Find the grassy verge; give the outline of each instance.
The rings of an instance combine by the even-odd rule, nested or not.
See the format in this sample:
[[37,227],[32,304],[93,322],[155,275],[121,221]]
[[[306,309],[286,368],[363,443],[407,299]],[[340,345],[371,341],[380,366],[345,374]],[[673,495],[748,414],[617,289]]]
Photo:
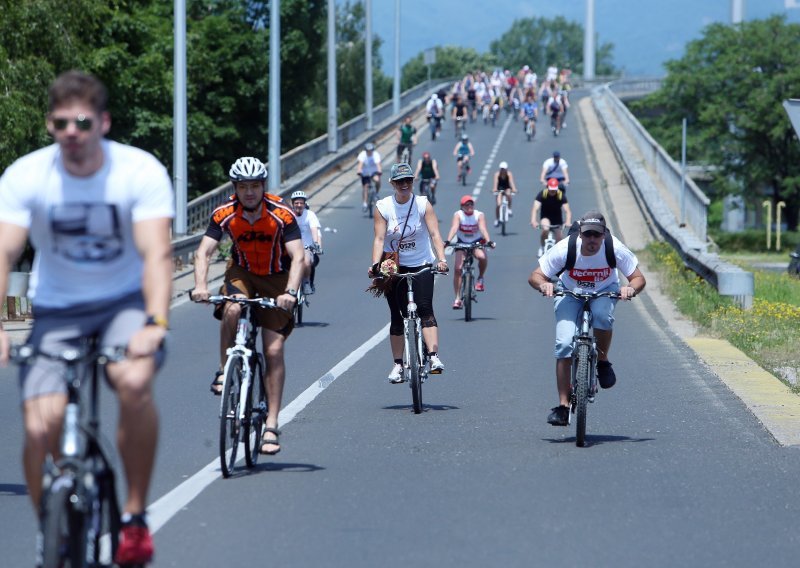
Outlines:
[[[752,310],[742,310],[728,299],[718,295],[716,290],[690,270],[685,268],[680,257],[667,243],[651,243],[642,254],[649,267],[659,271],[665,290],[682,313],[699,325],[703,333],[725,339],[742,351],[764,368],[791,386],[796,393],[800,394],[800,385],[797,381],[800,371],[800,281],[785,274],[754,269],[755,281],[754,304]],[[749,270],[753,269],[748,261],[740,259],[730,259]]]

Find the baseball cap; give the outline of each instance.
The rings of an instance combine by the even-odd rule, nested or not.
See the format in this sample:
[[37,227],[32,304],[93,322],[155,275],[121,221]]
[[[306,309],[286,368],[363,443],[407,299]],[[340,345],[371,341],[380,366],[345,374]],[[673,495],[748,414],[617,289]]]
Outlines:
[[550,189],[555,190],[559,189],[559,180],[555,178],[549,178],[547,181],[547,188]]
[[465,195],[461,197],[460,203],[462,206],[469,202],[470,202],[474,203],[474,199],[472,195]]
[[554,151],[552,155],[553,155],[554,158],[560,158],[560,151]]
[[606,222],[604,216],[598,211],[593,210],[585,213],[581,218],[579,222],[580,224],[580,232],[583,233],[589,231],[596,231],[600,233],[604,233],[606,229]]
[[501,161],[499,165],[499,169],[508,169],[508,163],[504,161]]
[[390,181],[394,181],[399,179],[408,178],[413,178],[414,176],[413,171],[408,163],[396,163],[392,165],[390,175]]

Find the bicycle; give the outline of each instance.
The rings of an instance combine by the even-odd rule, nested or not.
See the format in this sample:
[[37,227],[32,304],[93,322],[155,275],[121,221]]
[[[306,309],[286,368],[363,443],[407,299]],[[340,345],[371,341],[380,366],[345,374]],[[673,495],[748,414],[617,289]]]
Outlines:
[[462,183],[462,187],[467,185],[467,176],[470,170],[469,161],[469,155],[464,155],[461,160],[458,161],[458,180]]
[[422,385],[425,381],[429,373],[434,374],[429,371],[429,355],[422,336],[421,321],[417,313],[417,306],[414,299],[413,284],[414,277],[429,272],[436,274],[447,274],[435,270],[431,265],[416,272],[408,273],[393,273],[392,277],[403,278],[407,281],[407,314],[404,318],[404,349],[403,360],[404,382],[408,381],[412,392],[412,404],[414,413],[419,415],[422,411]]
[[[97,337],[85,339],[82,345],[65,349],[58,353],[47,353],[30,345],[12,346],[11,359],[18,365],[28,364],[33,358],[43,357],[66,365],[63,376],[67,389],[67,403],[64,415],[60,445],[60,457],[55,463],[49,454],[44,465],[39,533],[37,540],[37,555],[43,568],[59,567],[67,565],[74,567],[97,566],[115,556],[119,545],[120,513],[116,490],[115,474],[109,452],[103,448],[99,419],[99,368],[108,363],[125,359],[125,347],[99,347]],[[87,400],[82,400],[80,390],[88,375],[90,392]],[[88,415],[83,419],[84,408],[88,403]],[[108,544],[102,538],[107,532],[109,537]]]
[[434,178],[426,179],[424,178],[420,180],[420,195],[428,197],[428,198],[432,206],[436,204],[435,189],[438,181]]
[[472,303],[477,301],[477,293],[475,289],[474,264],[474,251],[477,249],[493,248],[493,242],[486,243],[475,242],[473,243],[453,243],[449,245],[455,250],[462,250],[465,255],[461,270],[461,280],[459,296],[463,303],[465,322],[472,321]]
[[438,115],[429,114],[428,119],[431,132],[431,140],[435,141],[441,130],[441,123],[442,117]]
[[[300,286],[297,297],[297,301],[293,310],[293,317],[295,326],[301,326],[303,322],[303,317],[304,307],[309,307],[310,303],[307,296],[304,291],[302,286]],[[323,254],[323,251],[317,243],[310,245],[305,245],[304,249],[311,251],[315,257]],[[313,266],[316,266],[317,261],[316,257]],[[312,278],[314,268],[312,266]]]
[[250,469],[256,465],[260,451],[261,439],[267,415],[267,404],[263,380],[266,369],[265,357],[257,349],[257,339],[259,324],[255,307],[279,309],[273,298],[256,298],[252,299],[223,295],[211,295],[207,302],[215,305],[231,302],[241,306],[234,345],[226,350],[227,358],[223,372],[223,387],[219,413],[220,425],[219,447],[221,470],[224,478],[228,478],[233,472],[240,442],[244,444],[246,466]]
[[535,120],[533,117],[529,117],[526,122],[525,131],[527,137],[527,141],[531,141],[535,136]]
[[548,230],[542,248],[542,255],[546,254],[549,250],[555,246],[556,241],[553,235],[553,229],[559,228],[556,226],[551,226]]
[[502,236],[506,236],[506,225],[510,217],[509,212],[508,202],[508,198],[504,190],[501,194],[501,201],[499,209],[498,217],[498,221]]
[[460,116],[456,116],[455,121],[454,130],[456,139],[459,139],[462,133],[466,131],[466,126],[465,122],[464,117]]
[[399,162],[402,163],[410,164],[412,152],[412,144],[402,144],[403,148],[399,156]]
[[598,390],[596,373],[597,353],[595,338],[592,333],[592,325],[591,300],[596,298],[605,297],[617,299],[622,298],[618,292],[597,292],[573,291],[564,289],[554,291],[554,296],[570,296],[582,302],[580,321],[577,332],[573,339],[570,403],[570,414],[576,414],[577,419],[576,434],[576,446],[585,447],[587,412],[587,403],[593,403]]
[[560,130],[559,123],[559,112],[551,112],[551,119],[550,124],[552,133],[554,137],[558,136]]
[[[373,177],[370,175],[368,179],[367,198],[367,212],[369,218],[373,218],[374,212],[374,208],[377,202],[378,198],[378,194]],[[363,176],[357,173],[358,177],[362,179],[367,176]]]

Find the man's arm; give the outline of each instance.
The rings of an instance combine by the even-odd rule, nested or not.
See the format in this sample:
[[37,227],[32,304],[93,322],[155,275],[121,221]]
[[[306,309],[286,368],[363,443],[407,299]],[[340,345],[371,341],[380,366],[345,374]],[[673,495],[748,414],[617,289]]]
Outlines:
[[570,207],[568,203],[565,203],[561,206],[563,207],[565,223],[565,228],[567,228],[571,225],[572,221],[572,215]]
[[[0,298],[5,298],[8,290],[8,277],[14,264],[21,254],[24,249],[28,235],[28,230],[23,227],[9,223],[0,222]],[[9,354],[9,339],[7,334],[3,329],[0,323],[0,365],[7,365]]]
[[568,168],[569,167],[565,164],[562,169],[563,169],[564,175],[564,182],[568,185],[570,184]]
[[212,256],[218,247],[220,242],[206,235],[201,240],[199,247],[195,253],[194,264],[194,271],[195,287],[191,297],[195,301],[206,301],[210,295],[207,286],[208,269]]
[[623,300],[629,300],[634,296],[641,292],[645,288],[646,282],[645,278],[640,270],[637,266],[631,274],[626,277],[628,281],[628,285],[620,288],[620,294]]
[[531,224],[534,229],[537,229],[539,225],[538,218],[538,214],[540,207],[541,209],[541,204],[538,200],[534,200],[531,216]]
[[553,297],[554,286],[548,277],[542,272],[541,267],[537,267],[531,274],[528,280],[529,285],[543,294],[548,297]]
[[540,181],[543,186],[546,184],[545,174],[547,170],[547,166],[546,161],[542,168],[540,177]]
[[[305,257],[305,253],[301,238],[285,242],[285,249],[291,260],[291,264],[288,277],[287,288],[298,290],[301,284],[303,271],[303,261]],[[276,303],[285,310],[292,310],[297,300],[296,296],[285,293],[281,293],[276,299]]]
[[438,169],[438,165],[437,161],[433,158],[432,163],[434,174],[434,179],[439,180],[440,176]]

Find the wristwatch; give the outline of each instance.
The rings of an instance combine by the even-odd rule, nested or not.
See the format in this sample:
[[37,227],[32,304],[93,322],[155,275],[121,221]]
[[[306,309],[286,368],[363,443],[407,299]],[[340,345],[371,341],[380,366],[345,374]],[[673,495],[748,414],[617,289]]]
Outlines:
[[158,326],[168,330],[168,320],[162,316],[148,315],[145,322],[145,326]]
[[284,293],[287,294],[297,297],[298,293],[297,289],[289,288],[287,289],[286,289]]

